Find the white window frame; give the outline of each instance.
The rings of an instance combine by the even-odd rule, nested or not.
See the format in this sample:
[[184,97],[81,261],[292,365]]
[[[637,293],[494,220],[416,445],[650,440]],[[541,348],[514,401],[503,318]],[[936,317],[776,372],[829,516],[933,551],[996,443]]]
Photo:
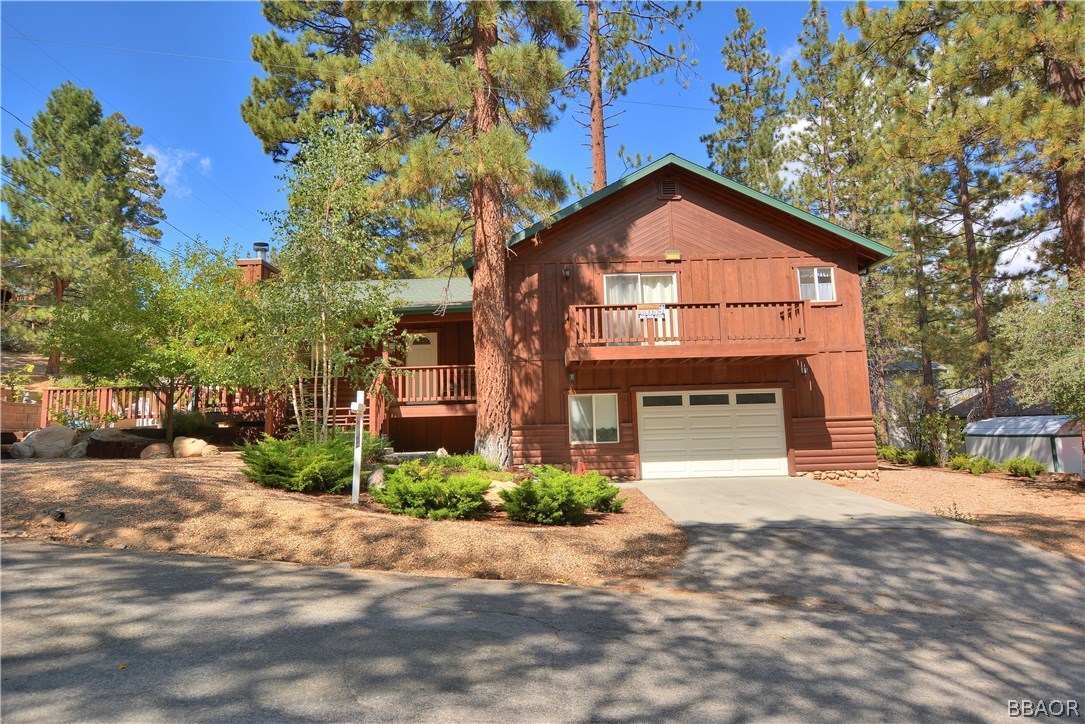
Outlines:
[[[620,442],[620,415],[617,393],[570,393],[568,397],[567,405],[568,409],[568,424],[570,445],[581,445],[614,444]],[[572,414],[572,401],[574,397],[590,397],[592,401],[591,409],[592,415],[592,441],[578,441],[573,439]],[[615,439],[611,441],[600,441],[596,439],[598,429],[596,407],[596,402],[598,397],[610,397],[614,399],[615,421]]]
[[[802,289],[801,272],[805,270],[813,270],[815,278],[814,283],[815,298],[803,301],[808,301],[812,304],[827,303],[837,302],[836,291],[835,267],[831,265],[821,265],[819,266],[810,266],[796,267],[796,277],[799,288],[799,295],[801,300]],[[830,273],[830,283],[832,290],[832,296],[828,299],[824,299],[820,298],[820,284],[818,281],[818,272],[827,269]]]
[[669,304],[675,304],[679,303],[678,296],[677,274],[673,272],[619,272],[604,274],[604,304],[614,304],[606,298],[607,292],[606,279],[619,276],[633,276],[637,277],[637,283],[638,299],[636,304],[643,304],[643,285],[642,278],[645,276],[670,276],[672,279],[672,287],[675,299],[671,302],[665,302]]

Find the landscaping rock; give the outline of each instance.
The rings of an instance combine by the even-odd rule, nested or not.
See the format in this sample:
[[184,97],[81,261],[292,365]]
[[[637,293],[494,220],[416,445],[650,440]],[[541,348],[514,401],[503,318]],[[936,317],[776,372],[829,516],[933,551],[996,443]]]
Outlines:
[[208,457],[215,456],[220,454],[220,449],[216,446],[211,444],[207,444],[202,451],[201,454],[202,457]]
[[517,483],[513,481],[495,481],[487,490],[484,494],[486,501],[493,507],[497,507],[502,506],[503,502],[498,493],[502,490],[510,489],[516,487]]
[[140,459],[158,459],[169,458],[173,456],[172,448],[167,443],[154,443],[145,447],[140,453]]
[[177,437],[173,443],[173,453],[176,458],[200,457],[208,444],[207,442],[199,439],[186,437]]
[[85,458],[87,454],[87,449],[90,443],[90,439],[88,438],[76,443],[69,448],[65,456],[70,459],[74,459]]
[[54,425],[32,432],[22,441],[33,448],[33,456],[37,458],[56,458],[63,457],[75,441],[77,435],[76,431],[64,426]]
[[385,472],[383,467],[377,467],[369,474],[367,482],[367,489],[383,489],[385,486]]
[[17,442],[10,445],[10,453],[13,459],[25,459],[32,458],[35,453],[31,444],[26,442]]
[[449,453],[444,447],[440,447],[436,452],[435,456],[439,458],[444,457],[449,457]]
[[111,442],[146,442],[148,438],[126,432],[122,429],[114,428],[99,428],[90,433],[89,438],[94,441]]

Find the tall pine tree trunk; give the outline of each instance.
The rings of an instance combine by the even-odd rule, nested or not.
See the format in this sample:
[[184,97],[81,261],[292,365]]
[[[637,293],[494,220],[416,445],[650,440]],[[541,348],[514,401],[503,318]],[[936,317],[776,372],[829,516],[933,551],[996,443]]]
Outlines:
[[[917,316],[917,326],[920,357],[920,368],[922,380],[923,418],[925,418],[937,412],[937,391],[928,336],[929,315],[925,261],[921,239],[922,232],[916,228],[913,232],[913,254]],[[918,224],[917,214],[913,211],[913,224]]]
[[978,358],[978,374],[984,418],[995,417],[995,409],[993,387],[993,374],[988,325],[983,286],[980,273],[977,244],[975,234],[969,187],[969,173],[963,158],[957,158],[956,165],[959,187],[958,198],[965,240],[974,315],[976,324],[976,342],[980,352]]
[[[1085,166],[1070,171],[1061,162],[1054,172],[1056,190],[1058,197],[1061,228],[1065,242],[1064,259],[1070,274],[1085,276]],[[1082,68],[1044,54],[1044,69],[1047,89],[1058,96],[1069,106],[1079,108],[1085,100],[1085,75]],[[1050,4],[1057,5],[1060,20],[1067,20],[1066,0],[1046,0]]]
[[[61,278],[55,273],[50,274],[53,283],[54,301],[54,305],[58,307],[63,301],[63,297],[66,290],[70,283],[69,280]],[[49,375],[55,376],[60,374],[60,350],[53,348],[50,351],[45,373]]]
[[[474,179],[471,195],[471,212],[474,223],[473,329],[475,349],[477,390],[476,450],[489,462],[505,467],[511,464],[510,350],[506,329],[507,309],[505,234],[503,216],[503,196],[499,181],[489,171]],[[483,83],[474,92],[471,114],[473,134],[477,136],[493,131],[499,125],[499,104],[489,64],[489,53],[497,44],[497,10],[490,1],[476,5],[473,21],[474,62]]]
[[589,83],[591,148],[594,191],[599,191],[607,185],[607,174],[605,148],[605,123],[603,105],[601,54],[601,42],[599,24],[599,0],[588,0]]

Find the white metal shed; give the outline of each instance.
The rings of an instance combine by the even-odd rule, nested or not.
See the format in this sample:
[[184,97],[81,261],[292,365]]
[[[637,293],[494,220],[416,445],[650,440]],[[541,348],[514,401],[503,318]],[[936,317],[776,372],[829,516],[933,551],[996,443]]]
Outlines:
[[1050,471],[1081,474],[1083,469],[1083,453],[1081,429],[1069,415],[1039,415],[1033,416],[997,417],[968,423],[964,429],[966,453],[984,456],[998,462],[1021,456],[1028,456],[1047,465]]

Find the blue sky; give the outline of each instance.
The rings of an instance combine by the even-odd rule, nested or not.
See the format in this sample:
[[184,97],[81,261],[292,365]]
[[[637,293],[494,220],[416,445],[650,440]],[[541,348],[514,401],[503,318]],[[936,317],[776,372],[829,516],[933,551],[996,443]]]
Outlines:
[[[172,248],[187,235],[200,236],[208,245],[219,246],[227,239],[245,249],[271,235],[264,214],[282,208],[281,182],[275,178],[283,169],[262,153],[260,144],[240,117],[239,107],[259,66],[249,60],[251,35],[268,31],[257,2],[131,2],[121,3],[1,2],[3,71],[0,92],[3,107],[26,122],[42,108],[49,92],[67,79],[95,91],[107,114],[118,111],[145,131],[143,145],[157,157],[159,176],[167,190],[162,204],[173,227],[164,226],[163,247]],[[611,181],[624,171],[615,157],[618,147],[656,157],[672,152],[706,165],[706,151],[699,138],[715,126],[709,101],[711,82],[726,82],[718,54],[724,36],[735,28],[734,3],[706,2],[691,27],[698,73],[684,90],[670,79],[662,85],[641,81],[617,107],[624,111],[607,137]],[[531,157],[583,182],[590,181],[590,159],[582,128],[573,121],[570,110],[552,131],[537,136]],[[772,51],[785,57],[786,71],[797,50],[795,45],[808,4],[804,2],[756,2],[747,4],[756,23],[767,27],[767,40]],[[21,124],[5,112],[0,117],[3,154],[16,153],[12,132]],[[844,28],[840,17],[847,3],[827,3],[834,34]],[[208,56],[236,62],[192,59],[182,55]],[[176,55],[140,53],[136,49]]]

